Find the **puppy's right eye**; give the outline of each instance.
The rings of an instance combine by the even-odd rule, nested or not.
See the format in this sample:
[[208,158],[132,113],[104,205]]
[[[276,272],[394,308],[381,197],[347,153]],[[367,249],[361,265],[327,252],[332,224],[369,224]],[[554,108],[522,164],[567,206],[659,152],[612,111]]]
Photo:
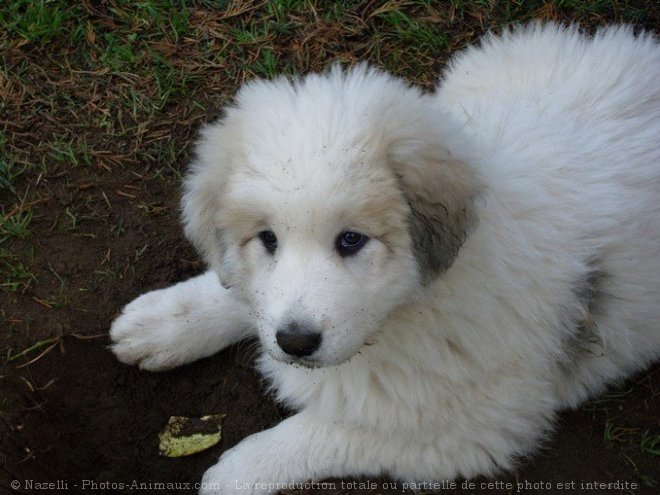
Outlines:
[[265,248],[269,254],[273,254],[277,247],[277,238],[275,234],[271,231],[261,231],[258,235]]

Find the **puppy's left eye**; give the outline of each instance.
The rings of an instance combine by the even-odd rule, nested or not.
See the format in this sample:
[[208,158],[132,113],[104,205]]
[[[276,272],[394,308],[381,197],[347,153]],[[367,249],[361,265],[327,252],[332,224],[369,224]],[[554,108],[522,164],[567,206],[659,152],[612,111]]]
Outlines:
[[340,256],[345,257],[355,254],[362,249],[369,239],[366,235],[351,231],[346,231],[339,235],[336,240],[336,249]]
[[268,253],[272,255],[275,251],[278,244],[276,235],[272,231],[268,230],[259,232],[258,236]]

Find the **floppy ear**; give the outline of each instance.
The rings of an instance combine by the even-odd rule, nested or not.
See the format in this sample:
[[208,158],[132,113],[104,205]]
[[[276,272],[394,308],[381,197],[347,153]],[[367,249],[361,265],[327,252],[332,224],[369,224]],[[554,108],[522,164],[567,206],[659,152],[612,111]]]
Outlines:
[[236,136],[232,136],[228,125],[222,121],[205,128],[196,149],[196,154],[185,179],[182,200],[182,219],[186,236],[190,240],[209,266],[218,273],[223,286],[227,287],[231,285],[232,274],[227,257],[227,245],[219,217],[222,199],[231,164],[235,162],[232,151],[238,149],[238,140]]
[[400,143],[390,149],[390,158],[393,169],[399,180],[401,188],[410,208],[409,229],[415,258],[419,268],[422,283],[426,285],[451,266],[461,247],[467,238],[476,221],[473,211],[473,201],[478,189],[476,175],[466,163],[453,159],[447,150],[438,145],[416,141]]

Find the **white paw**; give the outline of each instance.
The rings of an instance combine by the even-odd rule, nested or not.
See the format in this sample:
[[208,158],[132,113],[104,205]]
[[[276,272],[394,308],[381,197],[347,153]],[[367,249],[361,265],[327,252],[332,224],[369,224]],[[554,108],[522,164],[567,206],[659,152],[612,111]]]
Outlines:
[[245,495],[266,495],[278,492],[282,484],[281,473],[277,473],[273,466],[278,463],[278,459],[269,458],[267,446],[262,446],[258,440],[259,434],[247,438],[237,446],[223,454],[218,462],[204,473],[200,490],[200,495],[218,495],[222,494]]
[[168,288],[147,293],[139,297],[127,305],[120,316],[112,323],[110,337],[113,343],[111,349],[120,361],[127,364],[137,365],[142,369],[153,371],[170,369],[190,361],[189,353],[181,336],[185,331],[187,321],[190,317],[190,305],[180,293]]

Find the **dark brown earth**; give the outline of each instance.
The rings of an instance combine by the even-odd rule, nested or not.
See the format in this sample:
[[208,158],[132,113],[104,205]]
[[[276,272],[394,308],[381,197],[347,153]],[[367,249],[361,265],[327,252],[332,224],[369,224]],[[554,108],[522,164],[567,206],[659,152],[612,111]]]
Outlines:
[[[1,108],[0,125],[18,158],[34,164],[51,151],[48,143],[85,137],[92,163],[81,167],[47,157],[44,168],[30,168],[15,182],[16,194],[0,188],[0,213],[6,219],[18,210],[32,213],[31,236],[0,241],[34,275],[17,290],[0,290],[0,493],[194,493],[185,487],[161,489],[153,483],[195,483],[220,454],[250,434],[272,426],[288,414],[265,395],[265,386],[252,368],[254,345],[242,344],[194,364],[167,373],[149,374],[118,363],[107,349],[109,325],[122,306],[141,293],[193,276],[204,269],[198,257],[182,236],[178,220],[179,168],[153,151],[162,143],[173,144],[174,160],[184,166],[191,138],[243,78],[254,76],[247,64],[259,60],[261,44],[238,46],[221,69],[193,58],[201,38],[223,48],[235,21],[256,22],[269,15],[260,3],[228,17],[200,3],[191,18],[190,35],[177,41],[159,40],[148,46],[170,58],[177,69],[204,79],[195,95],[173,97],[151,114],[131,116],[123,98],[133,89],[148,97],[156,85],[146,85],[151,71],[140,72],[140,60],[116,73],[103,66],[104,33],[125,37],[134,29],[109,2],[82,2],[87,20],[96,27],[97,37],[87,36],[88,59],[69,45],[30,44],[11,36],[1,55],[8,79],[0,72],[0,100],[16,102]],[[477,479],[473,488],[443,489],[440,493],[530,493],[660,494],[660,444],[653,454],[642,439],[660,435],[660,366],[654,367],[577,410],[559,415],[556,433],[533,458],[522,461],[518,469],[493,480]],[[342,21],[326,21],[311,11],[286,19],[294,25],[293,31],[261,40],[299,72],[319,68],[330,60],[374,59],[403,49],[391,36],[374,36],[384,31],[375,12],[384,2],[359,2]],[[489,28],[504,24],[511,9],[528,18],[579,20],[590,26],[617,19],[622,2],[615,2],[611,19],[545,2],[452,2],[450,7],[439,1],[434,15],[417,7],[406,12],[414,18],[441,25],[448,34],[448,47],[421,52],[416,45],[393,65],[422,85],[434,81],[448,54]],[[158,433],[172,414],[193,417],[226,412],[222,442],[208,451],[186,458],[171,459],[158,456]],[[300,490],[305,493],[332,494],[401,493],[404,486],[379,479],[376,487],[348,485],[336,479],[323,489]],[[636,2],[646,15],[645,28],[660,29],[658,2]],[[481,4],[492,3],[492,13],[482,15]],[[465,3],[465,14],[459,15],[453,4]],[[592,491],[581,483],[605,483]],[[106,113],[112,126],[102,127]],[[404,65],[416,60],[424,67]]]

